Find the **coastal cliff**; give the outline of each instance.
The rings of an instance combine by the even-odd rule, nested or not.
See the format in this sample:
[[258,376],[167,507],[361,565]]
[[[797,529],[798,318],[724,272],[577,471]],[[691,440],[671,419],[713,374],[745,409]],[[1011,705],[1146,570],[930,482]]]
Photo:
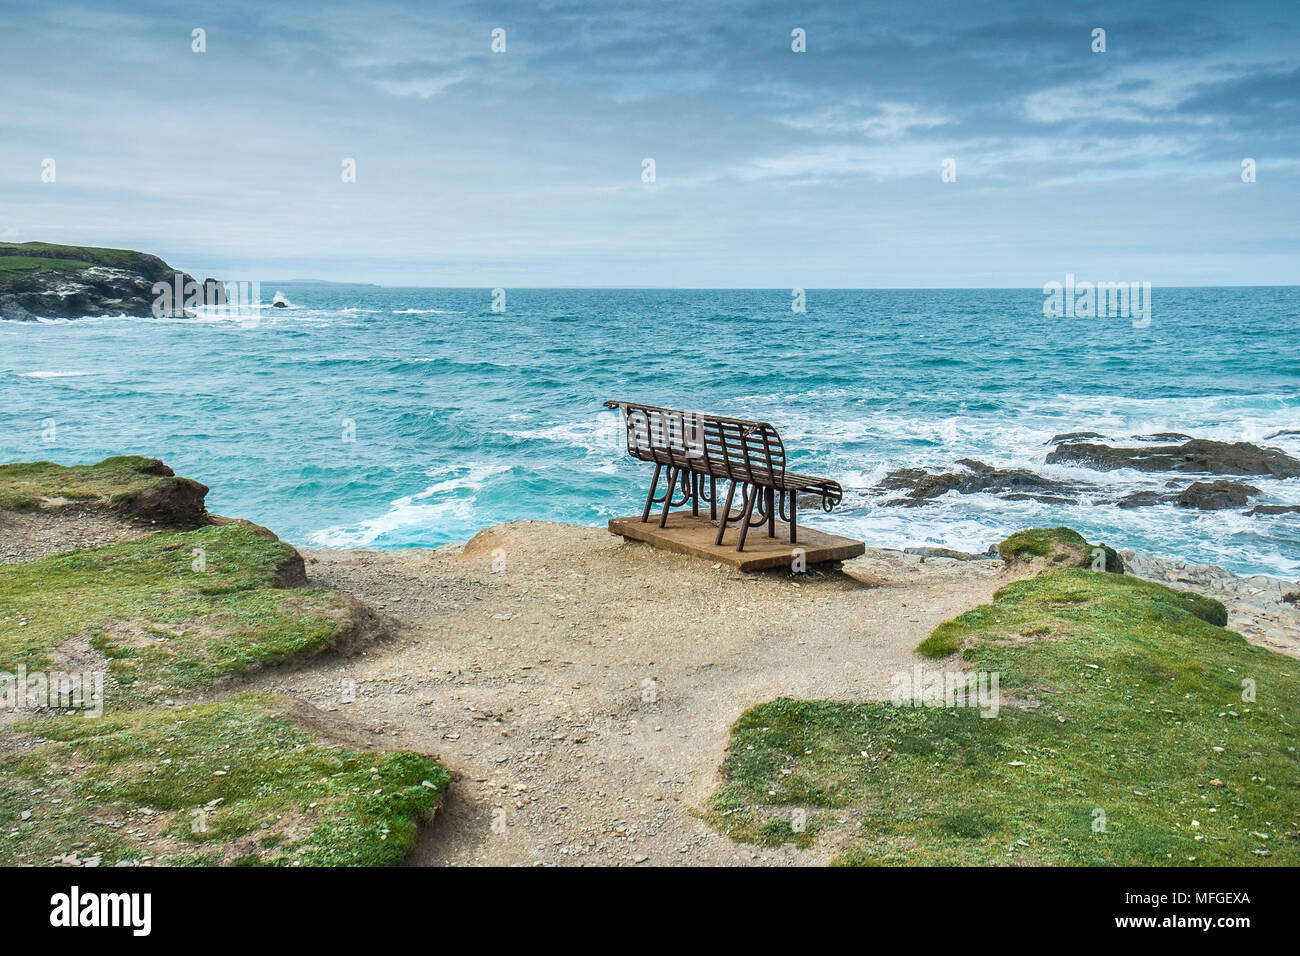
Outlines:
[[[172,267],[156,256],[129,250],[60,245],[41,242],[0,243],[0,319],[30,321],[42,318],[70,318],[105,315],[154,316],[155,284],[160,282],[183,289],[199,285],[193,277]],[[178,299],[168,297],[162,315],[185,315]]]

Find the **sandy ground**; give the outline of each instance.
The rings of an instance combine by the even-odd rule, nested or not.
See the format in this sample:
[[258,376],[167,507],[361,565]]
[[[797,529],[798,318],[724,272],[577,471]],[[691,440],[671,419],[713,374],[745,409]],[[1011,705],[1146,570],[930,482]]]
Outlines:
[[461,550],[378,552],[306,551],[311,581],[350,592],[399,620],[398,637],[359,656],[262,674],[248,682],[255,688],[287,693],[343,715],[372,734],[373,744],[437,754],[458,776],[435,826],[426,830],[412,864],[819,864],[838,847],[757,849],[735,843],[709,829],[695,814],[717,786],[730,725],[748,706],[780,696],[858,699],[888,696],[890,675],[917,662],[912,650],[939,622],[986,601],[1008,579],[996,561],[922,560],[891,552],[872,552],[848,566],[862,581],[839,571],[794,576],[785,571],[745,574],[614,537],[604,530],[524,521],[488,529]]

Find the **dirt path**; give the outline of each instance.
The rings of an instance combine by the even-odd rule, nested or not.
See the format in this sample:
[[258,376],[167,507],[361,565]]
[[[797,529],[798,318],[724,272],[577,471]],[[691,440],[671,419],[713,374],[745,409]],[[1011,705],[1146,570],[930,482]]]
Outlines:
[[928,560],[878,552],[851,564],[864,583],[839,572],[795,578],[783,571],[749,575],[623,541],[601,530],[523,521],[487,530],[460,551],[305,551],[312,582],[348,591],[401,621],[398,637],[359,656],[262,674],[248,682],[254,688],[288,693],[343,716],[368,731],[375,746],[410,748],[439,756],[458,776],[436,825],[428,828],[411,861],[416,864],[819,864],[837,847],[756,849],[719,836],[694,815],[716,787],[730,725],[748,706],[780,696],[856,699],[888,696],[890,674],[913,667],[913,648],[941,621],[987,600],[1007,580],[996,562]]

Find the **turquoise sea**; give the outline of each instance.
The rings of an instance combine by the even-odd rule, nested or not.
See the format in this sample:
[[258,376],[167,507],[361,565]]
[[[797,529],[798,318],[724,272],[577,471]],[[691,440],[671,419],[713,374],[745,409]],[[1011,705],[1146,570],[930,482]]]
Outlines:
[[[1300,287],[1154,289],[1151,326],[1137,330],[1127,318],[1045,318],[1040,290],[807,290],[807,313],[792,312],[790,290],[506,290],[505,312],[494,312],[492,290],[263,283],[263,299],[282,290],[293,307],[165,320],[120,318],[0,323],[0,459],[87,462],[122,452],[155,456],[211,486],[210,510],[253,519],[299,545],[396,548],[462,541],[495,522],[528,518],[596,525],[639,510],[649,470],[625,456],[608,397],[768,420],[782,432],[795,469],[837,477],[846,489],[845,505],[831,515],[808,514],[809,524],[862,537],[872,546],[936,545],[981,551],[1013,529],[1062,522],[1114,545],[1254,572],[1300,577],[1300,514],[1250,518],[1237,511],[1201,512],[1165,506],[1126,510],[1097,502],[1135,489],[1162,488],[1169,476],[1044,466],[1054,434],[1089,429],[1117,439],[1167,430],[1223,440],[1265,441],[1300,456],[1300,434],[1267,437],[1300,426]],[[913,465],[947,468],[963,457],[1096,484],[1080,504],[1063,506],[952,493],[922,508],[881,507],[881,497],[861,494],[891,469]],[[1263,491],[1260,502],[1300,503],[1300,480],[1248,479]]]

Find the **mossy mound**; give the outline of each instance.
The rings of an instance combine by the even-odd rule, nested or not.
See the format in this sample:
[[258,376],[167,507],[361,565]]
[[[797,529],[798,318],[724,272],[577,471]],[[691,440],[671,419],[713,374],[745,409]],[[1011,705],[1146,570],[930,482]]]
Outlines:
[[1085,567],[1115,573],[1124,573],[1123,560],[1114,549],[1104,544],[1089,544],[1080,533],[1065,527],[1030,529],[1013,534],[998,544],[999,555],[1009,564],[1017,562],[1032,562],[1035,558],[1042,559],[1051,567]]
[[195,480],[175,476],[174,471],[160,460],[136,456],[109,457],[97,464],[65,466],[46,461],[0,465],[0,508],[17,509],[56,507],[67,503],[95,507],[131,519],[178,527],[193,527],[206,522],[205,498],[209,488]]

